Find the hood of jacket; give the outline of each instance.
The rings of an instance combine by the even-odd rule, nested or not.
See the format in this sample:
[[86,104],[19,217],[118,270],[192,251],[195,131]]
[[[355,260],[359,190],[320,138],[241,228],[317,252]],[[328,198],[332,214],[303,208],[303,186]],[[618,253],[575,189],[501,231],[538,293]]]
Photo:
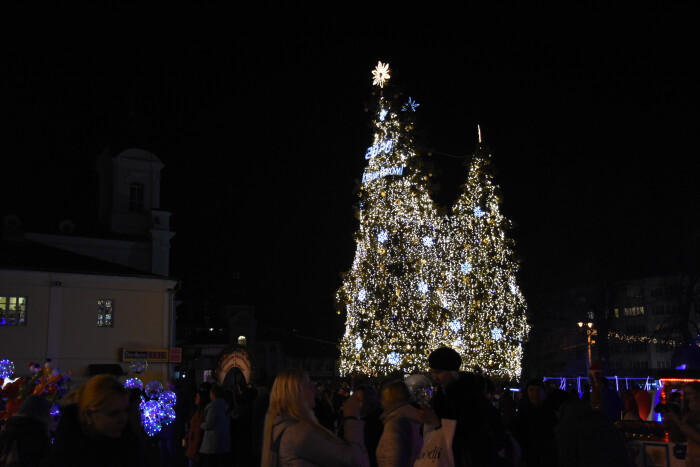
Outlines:
[[212,401],[208,403],[205,409],[205,410],[210,409],[221,411],[226,411],[228,410],[228,406],[225,401],[225,400],[220,398]]
[[418,414],[417,411],[420,410],[413,406],[410,401],[396,403],[384,409],[384,410],[380,418],[383,423],[386,424],[388,420],[397,417],[404,417],[414,421],[418,422],[417,418]]

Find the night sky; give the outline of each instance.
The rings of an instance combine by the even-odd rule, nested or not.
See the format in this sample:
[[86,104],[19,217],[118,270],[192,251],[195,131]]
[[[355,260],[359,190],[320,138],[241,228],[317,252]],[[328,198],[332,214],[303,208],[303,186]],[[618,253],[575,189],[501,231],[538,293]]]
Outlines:
[[506,215],[517,226],[512,233],[522,266],[519,278],[532,305],[553,289],[604,276],[636,277],[654,271],[684,248],[700,230],[697,148],[698,104],[694,14],[669,7],[538,11],[509,7],[427,12],[374,9],[325,15],[301,9],[184,7],[165,10],[127,4],[118,10],[84,9],[37,15],[29,10],[4,12],[3,29],[12,32],[3,43],[1,109],[4,118],[2,212],[18,214],[29,230],[57,226],[60,219],[73,218],[85,234],[96,211],[94,161],[105,146],[120,150],[134,145],[153,152],[163,161],[161,209],[172,211],[172,273],[182,280],[181,299],[222,304],[238,301],[233,290],[244,285],[261,318],[272,318],[304,328],[304,321],[323,325],[330,337],[343,325],[333,308],[333,296],[354,256],[354,189],[365,164],[364,154],[371,141],[371,71],[379,60],[390,63],[394,82],[419,103],[417,135],[421,153],[433,153],[438,202],[449,206],[467,179],[463,159],[474,151],[477,123],[492,150]]

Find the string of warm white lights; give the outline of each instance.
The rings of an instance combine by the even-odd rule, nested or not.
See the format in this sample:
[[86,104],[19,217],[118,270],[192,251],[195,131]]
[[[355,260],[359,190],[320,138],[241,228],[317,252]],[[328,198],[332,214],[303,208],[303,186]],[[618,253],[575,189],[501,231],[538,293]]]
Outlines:
[[[662,339],[648,336],[626,335],[613,332],[608,332],[608,339],[613,339],[621,341],[628,343],[642,343],[663,344],[673,346],[678,346],[682,344],[682,342],[677,340],[669,339]],[[696,345],[700,346],[700,342]]]
[[489,170],[490,156],[481,142],[471,164],[464,192],[453,209],[452,215],[441,215],[430,197],[430,174],[426,173],[417,156],[411,134],[414,126],[412,116],[419,104],[412,99],[406,104],[395,104],[383,94],[389,78],[389,66],[380,62],[373,74],[378,96],[374,140],[364,156],[368,162],[363,176],[358,207],[359,228],[355,235],[356,253],[351,268],[343,277],[343,284],[337,295],[340,310],[346,312],[346,331],[341,343],[340,373],[344,375],[357,373],[381,375],[397,370],[408,372],[427,371],[427,355],[437,347],[446,346],[456,349],[463,358],[463,367],[470,370],[477,366],[489,374],[508,379],[517,379],[521,372],[522,347],[529,330],[525,316],[525,300],[516,283],[517,264],[512,260],[512,241],[505,236],[511,224],[500,214],[497,190]]

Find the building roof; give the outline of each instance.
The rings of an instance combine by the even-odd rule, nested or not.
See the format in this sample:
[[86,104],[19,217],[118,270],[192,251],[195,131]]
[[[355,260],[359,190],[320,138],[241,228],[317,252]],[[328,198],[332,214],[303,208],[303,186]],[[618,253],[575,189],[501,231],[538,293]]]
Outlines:
[[16,240],[0,239],[0,268],[30,271],[45,271],[81,274],[112,275],[124,276],[151,277],[164,279],[164,277],[145,273],[139,270],[53,247],[29,240]]

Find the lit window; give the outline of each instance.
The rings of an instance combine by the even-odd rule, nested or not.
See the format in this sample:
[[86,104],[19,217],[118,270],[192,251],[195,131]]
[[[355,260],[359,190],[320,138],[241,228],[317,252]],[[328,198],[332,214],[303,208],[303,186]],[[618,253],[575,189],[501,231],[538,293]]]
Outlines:
[[144,206],[144,185],[140,183],[130,183],[129,204],[129,212],[143,212]]
[[238,344],[242,346],[245,346],[246,344],[246,337],[242,335],[238,337]]
[[0,326],[22,325],[26,325],[26,297],[22,297],[0,296]]
[[113,327],[113,320],[114,300],[110,299],[98,299],[98,308],[97,323],[98,327]]

